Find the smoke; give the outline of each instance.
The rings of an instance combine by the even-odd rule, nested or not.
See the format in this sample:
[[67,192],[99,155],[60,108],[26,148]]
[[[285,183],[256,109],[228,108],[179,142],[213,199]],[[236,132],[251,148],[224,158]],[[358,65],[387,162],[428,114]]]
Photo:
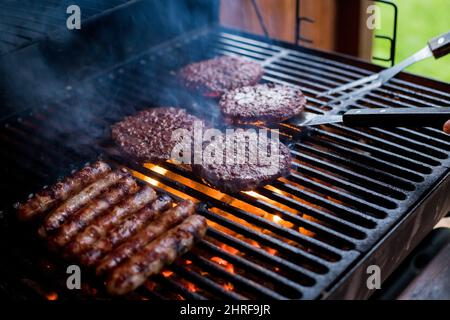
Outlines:
[[[182,52],[183,46],[179,47],[175,55],[163,51],[152,60],[144,56],[135,60],[132,66],[122,69],[116,66],[167,40],[213,22],[217,20],[218,0],[164,0],[125,1],[119,10],[105,12],[115,1],[102,0],[82,1],[54,1],[50,4],[29,0],[9,2],[14,10],[3,9],[2,16],[22,14],[26,23],[8,30],[21,38],[30,29],[36,35],[45,34],[47,38],[17,51],[0,56],[0,98],[3,103],[2,116],[21,109],[30,107],[38,109],[57,100],[65,111],[64,115],[71,118],[70,133],[63,123],[51,134],[59,138],[64,137],[68,144],[78,143],[80,132],[85,133],[84,144],[91,144],[93,139],[100,139],[110,133],[107,124],[146,106],[169,105],[184,107],[196,113],[201,113],[213,121],[217,117],[208,106],[209,101],[201,101],[189,95],[181,95],[171,87],[166,87],[164,77],[169,67],[172,72],[186,63],[204,58],[210,46],[208,42],[199,42],[193,51]],[[66,8],[74,4],[81,8],[82,21],[81,30],[66,30]],[[90,16],[100,12],[101,17]]]

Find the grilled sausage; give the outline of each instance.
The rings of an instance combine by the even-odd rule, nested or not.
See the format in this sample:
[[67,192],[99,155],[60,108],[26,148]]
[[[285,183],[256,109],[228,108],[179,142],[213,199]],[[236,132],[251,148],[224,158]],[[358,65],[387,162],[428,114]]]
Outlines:
[[157,219],[153,221],[132,237],[102,259],[96,270],[99,275],[108,272],[123,262],[141,249],[147,244],[155,239],[166,231],[180,223],[195,212],[195,206],[191,201],[187,200],[175,207],[165,212]]
[[45,237],[54,232],[66,221],[66,219],[78,210],[107,189],[114,184],[125,175],[129,173],[120,170],[111,172],[101,179],[91,184],[85,188],[79,193],[67,200],[45,218],[43,223],[39,230],[39,234],[41,237]]
[[79,256],[79,254],[89,248],[90,245],[103,237],[112,226],[120,221],[126,216],[139,210],[149,203],[156,199],[157,195],[155,191],[150,186],[145,186],[134,194],[129,196],[120,203],[110,212],[97,218],[81,233],[77,235],[73,241],[66,247],[65,255],[69,257],[74,257]]
[[126,262],[115,269],[107,279],[106,283],[107,291],[112,294],[119,295],[127,293],[135,289],[144,283],[149,276],[159,273],[164,266],[171,263],[178,257],[191,249],[195,241],[200,239],[205,235],[207,227],[206,219],[198,215],[193,215],[188,218],[178,226],[172,229],[166,234],[148,244],[139,252]]
[[91,245],[87,251],[83,252],[79,260],[82,265],[91,266],[96,265],[100,260],[105,255],[118,245],[130,237],[143,227],[150,221],[152,221],[160,215],[160,213],[166,210],[172,206],[171,198],[167,195],[162,195],[149,205],[143,208],[134,214],[128,217],[119,224],[111,229],[106,236]]
[[19,205],[17,211],[18,218],[22,221],[28,221],[42,216],[47,211],[54,207],[58,203],[65,200],[74,194],[78,192],[90,184],[106,175],[111,169],[109,165],[101,161],[98,161],[93,164],[87,166],[61,181],[52,186],[41,191],[33,196],[24,203]]
[[62,247],[66,245],[79,231],[84,229],[93,219],[99,216],[114,205],[119,202],[122,198],[128,194],[132,194],[138,190],[138,186],[133,178],[129,176],[121,178],[118,183],[110,188],[107,192],[91,202],[89,205],[73,214],[66,223],[64,223],[54,236],[49,238],[48,241],[50,249],[54,250]]
[[450,134],[450,120],[449,120],[444,124],[443,129],[445,133]]

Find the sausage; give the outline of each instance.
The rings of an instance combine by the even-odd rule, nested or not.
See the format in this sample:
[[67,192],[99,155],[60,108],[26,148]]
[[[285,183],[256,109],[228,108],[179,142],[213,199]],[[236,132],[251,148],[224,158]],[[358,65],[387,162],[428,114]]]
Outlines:
[[44,213],[54,207],[58,203],[64,201],[90,184],[106,175],[111,169],[109,165],[102,161],[98,161],[93,164],[86,166],[72,175],[57,183],[49,188],[44,189],[30,198],[24,203],[18,205],[17,212],[18,218],[22,221],[29,221],[39,217],[42,217]]
[[155,239],[166,231],[180,223],[195,212],[195,206],[191,201],[187,200],[182,202],[177,206],[165,212],[157,219],[153,221],[131,238],[106,256],[101,261],[98,265],[96,271],[98,275],[103,274],[117,266],[137,252],[147,244]]
[[54,232],[66,221],[66,219],[82,207],[91,201],[115,183],[125,175],[130,174],[125,171],[118,170],[109,173],[104,177],[88,186],[71,198],[67,200],[45,218],[43,224],[38,230],[41,237],[45,237]]
[[156,199],[157,195],[155,191],[149,186],[145,186],[134,194],[127,197],[121,202],[111,211],[97,218],[82,232],[77,235],[73,241],[71,241],[65,249],[65,257],[74,257],[79,256],[79,254],[89,248],[94,242],[103,237],[112,226],[128,215],[133,213],[139,210],[149,203]]
[[101,239],[92,244],[88,250],[82,253],[81,257],[79,259],[82,265],[93,266],[99,262],[101,258],[122,242],[129,238],[139,230],[145,226],[150,221],[152,221],[160,215],[160,213],[166,210],[172,206],[172,199],[167,195],[160,195],[154,202],[128,217],[119,224],[108,231],[108,234]]
[[450,120],[449,120],[446,122],[445,123],[443,127],[444,132],[448,134],[450,134]]
[[148,244],[140,251],[126,262],[113,270],[106,281],[106,285],[107,291],[111,294],[120,295],[125,294],[135,289],[144,283],[149,276],[159,273],[164,266],[171,263],[177,258],[192,248],[194,242],[200,239],[205,235],[207,227],[206,219],[199,215],[194,215],[189,217],[178,226],[172,229],[166,234],[160,237]]
[[63,224],[54,236],[49,238],[48,241],[50,249],[53,250],[60,248],[66,245],[79,231],[84,229],[93,219],[99,216],[120,201],[125,195],[133,193],[137,191],[138,187],[135,180],[130,176],[126,176],[121,179],[104,194],[95,199],[87,206],[78,211],[70,217],[68,221]]

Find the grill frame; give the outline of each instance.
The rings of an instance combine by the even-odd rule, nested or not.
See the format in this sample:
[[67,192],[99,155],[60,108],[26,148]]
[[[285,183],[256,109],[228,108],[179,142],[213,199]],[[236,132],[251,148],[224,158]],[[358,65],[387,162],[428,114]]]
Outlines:
[[[358,247],[360,254],[355,253],[348,259],[343,258],[340,265],[332,267],[331,272],[327,274],[328,281],[322,280],[322,286],[315,287],[313,291],[306,288],[302,288],[303,298],[336,298],[344,296],[344,290],[348,294],[345,298],[359,298],[366,297],[371,293],[367,290],[364,290],[364,286],[360,284],[357,285],[357,290],[351,287],[351,280],[360,279],[364,274],[364,267],[375,257],[382,260],[389,258],[389,245],[393,243],[392,239],[397,237],[412,244],[416,244],[432,227],[438,218],[446,212],[436,212],[421,233],[415,234],[410,234],[409,230],[415,230],[415,228],[409,229],[405,226],[411,226],[411,223],[419,221],[424,218],[424,209],[431,203],[438,201],[448,208],[450,207],[450,203],[444,203],[442,197],[442,188],[448,188],[450,183],[448,174],[450,166],[449,158],[441,161],[442,166],[426,179],[419,183],[414,184],[417,191],[414,197],[409,198],[408,206],[405,205],[396,209],[390,221],[385,222],[384,226],[379,228],[372,239],[367,240],[368,245]],[[314,50],[306,49],[302,48],[298,53],[305,54],[310,54],[316,57],[323,58],[332,58],[337,61],[344,61],[348,64],[350,69],[355,68],[355,65],[363,65],[370,69],[375,72],[379,68],[359,61],[340,56],[336,56]],[[196,37],[199,34],[212,32],[216,29],[207,28],[190,33],[150,50],[151,53],[160,51],[163,54],[167,54],[166,49],[179,41],[186,43],[190,36]],[[76,154],[78,152],[82,154],[79,161],[87,159],[91,159],[97,155],[100,149],[91,150],[88,148],[76,148],[71,151]],[[117,158],[117,154],[105,148],[101,150],[110,158],[117,160],[121,163],[126,163],[131,167],[143,171],[142,167],[132,163],[122,157]],[[99,75],[95,75],[85,80],[85,82],[96,81],[104,77],[109,77],[111,71],[120,73],[120,69],[125,63],[114,67],[108,71],[102,70]],[[392,85],[404,84],[404,78],[417,81],[424,83],[431,81],[435,88],[442,86],[439,83],[409,75],[401,75],[402,80],[394,80]],[[227,32],[235,36],[244,36],[250,40],[264,42],[262,38],[226,29],[219,29],[218,32]],[[319,129],[310,129],[297,136],[298,139],[307,139],[319,133],[325,134]],[[225,298],[238,298],[238,296],[225,292],[219,288],[216,288],[216,294]],[[279,46],[283,45],[283,49],[298,50],[298,47],[278,42],[272,42],[271,46]],[[166,178],[152,171],[144,170],[148,176],[162,180]],[[164,279],[167,285],[183,291],[179,284],[173,282],[169,279]],[[209,213],[207,208],[203,208],[199,211],[210,217],[214,217],[220,220],[220,215]],[[183,293],[190,298],[202,298],[203,296],[197,293],[187,292]],[[403,250],[398,262],[399,263],[410,250]],[[68,92],[66,99],[74,99],[75,93]],[[46,159],[41,160],[39,159],[31,159],[38,162],[42,162],[41,166],[45,167]],[[387,269],[383,274],[383,278],[388,276],[394,266],[392,266],[391,270]],[[72,156],[68,156],[69,160],[75,166],[79,166],[73,160]],[[183,270],[188,277],[196,277],[193,274]],[[134,57],[128,62],[138,61],[139,57]],[[397,221],[395,225],[397,230],[392,229],[393,220]],[[321,112],[318,108],[310,107],[312,111]],[[338,279],[337,274],[343,276],[347,269],[347,275]],[[235,280],[239,282],[245,286],[245,280]],[[173,184],[182,190],[184,187],[178,184]],[[212,283],[206,282],[206,286],[214,287]],[[49,177],[43,178],[49,182],[53,180]],[[418,166],[422,170],[426,170],[426,166]],[[337,128],[346,132],[351,129]],[[338,139],[345,141],[347,138],[337,137]],[[375,238],[379,241],[375,244],[372,242]],[[173,267],[180,272],[180,266]],[[286,52],[282,52],[279,57],[283,57]],[[448,88],[448,85],[442,84],[443,88]],[[266,66],[275,61],[273,58]],[[131,86],[130,90],[134,92],[135,88]],[[85,93],[81,92],[81,96],[85,98]],[[384,262],[384,268],[388,268],[388,265]],[[44,142],[37,140],[37,145]],[[437,186],[436,181],[443,182]],[[329,112],[337,112],[340,110],[332,110]],[[25,155],[29,148],[25,147]],[[61,101],[55,104],[61,106]],[[196,281],[206,281],[197,278]],[[60,149],[65,151],[65,146]],[[312,98],[312,102],[318,102]],[[54,155],[58,157],[58,151]],[[62,159],[60,163],[65,163]],[[411,250],[414,246],[415,245],[411,245]],[[359,260],[355,259],[357,255]],[[340,79],[344,81],[348,79]],[[39,113],[38,109],[35,112]],[[430,159],[433,157],[426,157]],[[409,210],[405,209],[407,206]]]
[[[0,23],[1,29],[3,36],[8,34],[11,36],[5,40],[0,38],[0,44],[10,45],[9,49],[0,48],[0,56],[8,54],[39,43],[49,39],[61,37],[66,31],[66,20],[68,16],[66,13],[67,6],[74,4],[66,1],[60,3],[48,2],[37,4],[32,2],[20,3],[12,1],[0,5],[0,8],[6,12],[0,15],[7,20]],[[79,1],[76,3],[80,8],[82,14],[83,26],[87,25],[110,14],[114,11],[120,10],[143,0],[102,0],[96,2],[93,6],[92,2]],[[19,37],[26,41],[17,42]],[[25,32],[19,34],[17,30],[22,30]],[[22,7],[26,5],[26,10]]]

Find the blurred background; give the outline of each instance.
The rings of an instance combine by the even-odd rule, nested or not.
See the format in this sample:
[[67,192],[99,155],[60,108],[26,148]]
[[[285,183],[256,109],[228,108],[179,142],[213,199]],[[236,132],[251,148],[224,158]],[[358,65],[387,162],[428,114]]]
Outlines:
[[[381,1],[359,0],[227,0],[221,2],[221,22],[227,26],[261,34],[266,31],[270,37],[328,51],[335,51],[355,56],[385,66],[390,66],[393,59],[397,63],[424,47],[428,40],[450,30],[450,0],[403,0]],[[409,67],[406,71],[446,82],[450,82],[450,55],[436,61],[430,59]],[[380,21],[379,28],[375,30],[369,30],[366,23],[370,13],[366,12],[370,5],[377,5],[380,13]],[[394,7],[385,2],[393,2],[397,8],[397,27],[395,56],[391,57],[391,43],[389,39],[394,37],[395,14]],[[298,25],[299,31],[295,32]],[[300,17],[300,23],[296,20]],[[261,25],[262,20],[265,28]]]

